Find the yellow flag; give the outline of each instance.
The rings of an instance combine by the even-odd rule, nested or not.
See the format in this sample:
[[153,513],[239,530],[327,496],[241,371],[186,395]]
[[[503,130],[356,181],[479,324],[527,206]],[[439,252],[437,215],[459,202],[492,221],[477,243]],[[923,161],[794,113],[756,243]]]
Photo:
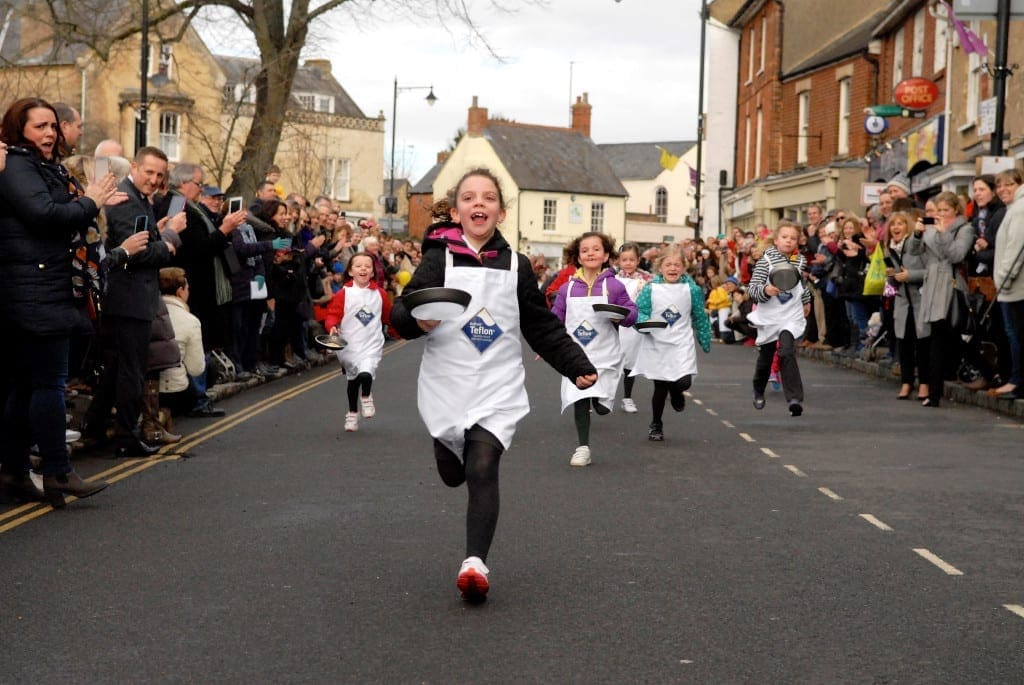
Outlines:
[[679,157],[673,155],[663,148],[661,148],[661,156],[660,163],[663,168],[670,171],[674,170],[680,159]]

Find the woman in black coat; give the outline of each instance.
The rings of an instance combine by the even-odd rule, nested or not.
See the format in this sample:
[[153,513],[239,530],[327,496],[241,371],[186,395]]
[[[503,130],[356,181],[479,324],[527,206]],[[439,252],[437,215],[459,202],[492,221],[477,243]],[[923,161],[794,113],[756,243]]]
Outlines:
[[0,139],[9,147],[6,168],[0,175],[0,321],[10,346],[9,367],[12,373],[0,431],[1,474],[0,497],[33,499],[43,495],[28,478],[30,444],[39,445],[45,496],[54,506],[62,506],[64,493],[84,498],[103,489],[107,483],[86,483],[72,470],[65,442],[66,427],[64,394],[68,371],[69,342],[72,335],[93,331],[84,308],[84,294],[72,288],[72,240],[86,231],[97,215],[100,207],[114,196],[115,184],[112,174],[93,183],[79,197],[57,155],[62,138],[53,106],[39,98],[24,98],[11,105],[0,124]]

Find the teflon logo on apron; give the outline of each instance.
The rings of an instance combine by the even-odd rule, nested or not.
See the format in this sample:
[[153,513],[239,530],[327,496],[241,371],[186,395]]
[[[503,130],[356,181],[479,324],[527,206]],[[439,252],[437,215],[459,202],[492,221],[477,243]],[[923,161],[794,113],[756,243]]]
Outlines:
[[780,291],[777,296],[780,302],[780,303],[784,304],[790,301],[794,296],[791,291]]
[[667,307],[661,312],[660,316],[667,322],[670,327],[681,318],[681,314],[676,306],[673,304]]
[[583,321],[573,332],[573,336],[579,341],[581,345],[586,346],[596,338],[598,333],[589,322]]
[[482,308],[477,314],[466,323],[462,330],[472,344],[482,353],[501,336],[504,332],[493,319],[486,308]]
[[375,314],[371,311],[364,305],[354,316],[365,326],[375,319]]

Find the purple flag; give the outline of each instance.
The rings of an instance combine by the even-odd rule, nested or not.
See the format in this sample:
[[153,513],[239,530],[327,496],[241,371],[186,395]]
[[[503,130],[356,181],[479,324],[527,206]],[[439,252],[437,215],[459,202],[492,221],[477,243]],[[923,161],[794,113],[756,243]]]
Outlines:
[[956,16],[952,6],[945,0],[942,1],[945,6],[951,23],[958,36],[962,48],[965,54],[977,54],[981,57],[988,58],[988,49],[983,39],[976,34],[961,21]]
[[688,165],[691,186],[697,187],[698,182],[698,170]]

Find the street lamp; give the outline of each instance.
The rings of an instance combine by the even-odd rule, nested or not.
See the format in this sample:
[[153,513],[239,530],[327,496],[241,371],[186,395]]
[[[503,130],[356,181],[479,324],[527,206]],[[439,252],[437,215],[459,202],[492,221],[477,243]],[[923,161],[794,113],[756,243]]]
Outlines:
[[168,81],[166,75],[160,73],[148,78],[149,68],[149,54],[150,50],[149,35],[149,0],[143,0],[141,11],[140,41],[141,45],[140,66],[141,79],[140,84],[140,104],[136,120],[135,143],[135,152],[147,145],[148,117],[149,100],[148,93],[148,84],[151,79],[155,87],[165,86]]
[[395,194],[395,165],[397,100],[399,92],[425,89],[429,90],[425,100],[429,106],[433,106],[438,98],[433,94],[432,86],[411,86],[399,87],[396,76],[394,81],[393,104],[393,110],[391,122],[392,128],[392,137],[390,171],[390,180],[389,193],[385,200],[385,212],[388,216],[388,229],[392,234],[394,228],[393,221],[398,209],[398,203]]

